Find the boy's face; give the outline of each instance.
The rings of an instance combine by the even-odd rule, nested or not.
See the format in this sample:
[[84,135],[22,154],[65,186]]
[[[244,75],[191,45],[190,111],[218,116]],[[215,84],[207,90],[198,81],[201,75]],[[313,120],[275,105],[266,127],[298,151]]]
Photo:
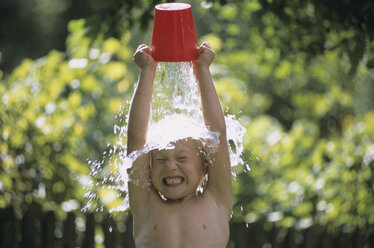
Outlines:
[[175,200],[192,196],[196,196],[196,190],[200,183],[202,178],[205,174],[204,166],[196,145],[190,138],[186,140],[180,140],[173,144],[176,148],[168,150],[156,150],[152,152],[152,164],[151,177],[152,183],[156,190],[168,199]]

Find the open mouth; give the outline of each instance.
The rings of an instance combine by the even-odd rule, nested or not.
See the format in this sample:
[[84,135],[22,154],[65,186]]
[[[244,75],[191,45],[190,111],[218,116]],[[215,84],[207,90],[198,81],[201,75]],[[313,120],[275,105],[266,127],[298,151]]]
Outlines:
[[179,177],[167,177],[163,179],[163,182],[166,186],[171,187],[177,186],[183,183],[184,179],[185,178],[181,177],[177,176]]

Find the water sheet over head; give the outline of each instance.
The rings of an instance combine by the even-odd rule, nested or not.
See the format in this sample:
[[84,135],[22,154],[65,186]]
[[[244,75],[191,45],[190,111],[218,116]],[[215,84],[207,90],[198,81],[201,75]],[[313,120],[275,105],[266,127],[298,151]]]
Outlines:
[[159,149],[163,149],[168,147],[172,143],[181,140],[189,138],[197,140],[203,141],[205,146],[213,148],[218,146],[218,138],[220,134],[217,132],[211,132],[202,122],[198,122],[194,120],[190,117],[180,114],[175,114],[173,115],[167,116],[163,119],[151,125],[148,134],[146,146],[148,150]]

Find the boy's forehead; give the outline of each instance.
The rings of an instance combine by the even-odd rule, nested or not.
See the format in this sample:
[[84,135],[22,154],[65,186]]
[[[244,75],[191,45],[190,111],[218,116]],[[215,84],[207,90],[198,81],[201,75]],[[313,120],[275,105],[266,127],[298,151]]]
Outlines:
[[179,152],[180,151],[195,151],[197,148],[195,143],[194,140],[190,139],[184,139],[173,142],[168,147],[161,149],[155,149],[154,152],[162,152],[175,151]]

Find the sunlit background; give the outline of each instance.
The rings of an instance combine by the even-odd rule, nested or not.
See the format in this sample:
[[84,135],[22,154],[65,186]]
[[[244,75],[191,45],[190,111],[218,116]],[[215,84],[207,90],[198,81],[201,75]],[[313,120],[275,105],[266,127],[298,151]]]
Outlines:
[[[233,180],[234,207],[230,224],[231,228],[230,247],[374,247],[374,25],[369,25],[374,16],[374,3],[370,1],[339,1],[215,0],[211,1],[185,0],[192,5],[198,42],[208,41],[217,54],[211,70],[225,113],[235,115],[246,128],[243,159],[249,164],[251,171],[246,173],[241,171]],[[131,60],[134,49],[141,43],[150,44],[154,5],[165,1],[111,0],[105,1],[91,0],[15,0],[0,2],[0,247],[21,247],[31,240],[30,247],[62,247],[68,243],[76,247],[131,247],[131,216],[123,212],[109,215],[108,210],[121,204],[124,196],[112,189],[97,188],[98,202],[104,206],[92,215],[81,211],[86,202],[84,186],[89,180],[90,165],[87,160],[102,160],[110,142],[116,139],[113,127],[124,119],[126,108],[139,72]],[[68,237],[68,223],[72,223],[74,238]],[[49,232],[52,238],[47,241],[41,237]]]

